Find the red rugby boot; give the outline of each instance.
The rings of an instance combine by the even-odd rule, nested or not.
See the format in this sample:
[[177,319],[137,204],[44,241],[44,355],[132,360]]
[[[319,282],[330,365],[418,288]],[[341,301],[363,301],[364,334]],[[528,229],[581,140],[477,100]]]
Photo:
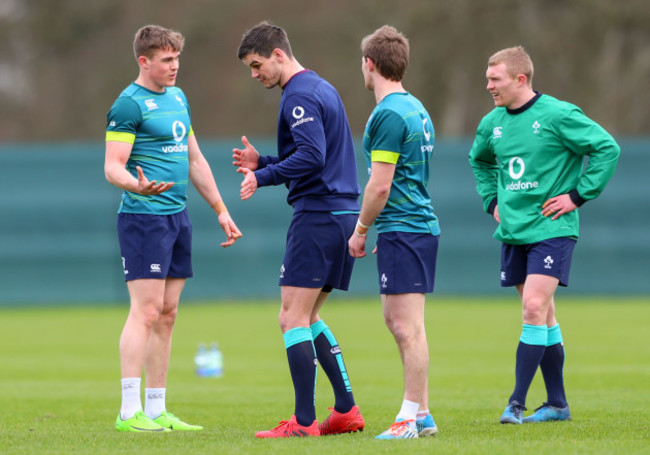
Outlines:
[[281,421],[278,426],[270,430],[257,432],[255,436],[259,438],[272,438],[295,437],[320,436],[319,426],[316,419],[309,427],[298,424],[294,414],[289,421]]
[[359,431],[363,431],[365,424],[364,420],[357,405],[355,405],[346,413],[340,413],[330,407],[331,414],[319,426],[321,436],[322,435],[327,435],[347,433]]

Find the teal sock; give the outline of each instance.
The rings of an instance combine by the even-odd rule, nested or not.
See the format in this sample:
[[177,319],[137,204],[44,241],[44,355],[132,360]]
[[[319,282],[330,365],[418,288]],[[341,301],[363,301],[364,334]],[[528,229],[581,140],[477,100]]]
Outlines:
[[562,333],[561,332],[559,323],[548,328],[547,334],[548,333],[546,346],[551,346],[559,343],[563,343]]
[[283,336],[295,393],[295,414],[297,422],[301,425],[306,426],[310,426],[316,418],[315,411],[316,360],[311,330],[309,327],[296,327],[285,332]]
[[540,363],[540,367],[544,380],[547,391],[547,402],[554,406],[562,408],[567,406],[563,378],[563,368],[565,357],[565,352],[563,344],[563,340],[559,324],[548,328],[548,335],[547,346]]
[[509,403],[525,406],[526,396],[531,383],[546,349],[547,335],[547,325],[537,325],[523,324],[519,343],[516,355],[516,366],[515,371],[516,379],[515,388],[509,400]]
[[318,361],[328,377],[332,386],[335,397],[335,403],[334,408],[337,412],[344,413],[348,413],[355,404],[348,375],[340,347],[337,341],[328,326],[321,319],[315,323],[311,325],[311,329]]

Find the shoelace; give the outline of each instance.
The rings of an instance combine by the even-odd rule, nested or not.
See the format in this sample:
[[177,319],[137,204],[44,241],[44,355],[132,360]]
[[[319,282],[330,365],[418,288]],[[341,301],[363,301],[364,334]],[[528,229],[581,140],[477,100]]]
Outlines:
[[399,434],[401,434],[409,428],[409,423],[411,422],[415,422],[414,420],[410,419],[408,420],[403,420],[398,422],[394,422],[390,427],[390,431]]
[[513,414],[518,418],[520,418],[523,416],[523,412],[527,409],[526,408],[522,406],[516,406],[516,405],[512,407]]
[[285,420],[281,421],[280,421],[279,425],[274,428],[274,430],[280,429],[281,427],[286,426],[290,426],[289,421]]
[[279,425],[273,429],[276,430],[283,429],[284,434],[296,434],[297,430],[299,430],[306,427],[302,426],[296,422],[295,423],[290,421],[285,420],[281,421],[280,421]]

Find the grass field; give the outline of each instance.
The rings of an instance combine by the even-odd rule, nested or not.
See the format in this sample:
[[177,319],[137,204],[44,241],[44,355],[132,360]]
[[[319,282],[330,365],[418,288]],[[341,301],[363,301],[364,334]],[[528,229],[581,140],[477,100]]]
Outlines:
[[[356,301],[335,295],[322,314],[342,346],[356,399],[366,419],[366,432],[335,437],[277,440],[256,440],[255,431],[270,428],[293,413],[293,394],[282,340],[277,323],[277,303],[183,303],[176,326],[167,398],[168,409],[189,422],[202,424],[206,430],[197,434],[123,434],[113,429],[120,402],[118,338],[127,312],[127,305],[15,309],[0,309],[0,453],[15,454],[71,453],[198,454],[331,454],[433,453],[437,454],[564,453],[650,453],[650,298],[558,298],[558,311],[568,356],[564,375],[573,417],[571,422],[506,426],[497,423],[514,385],[514,355],[520,330],[520,309],[514,296],[503,301],[465,298],[430,298],[427,309],[428,336],[431,354],[430,383],[431,408],[440,431],[436,438],[404,441],[378,441],[373,438],[393,420],[402,400],[402,372],[396,348],[383,322],[378,298]],[[193,371],[193,356],[198,342],[218,341],[224,354],[224,378],[197,378]],[[320,421],[334,403],[325,373],[318,371],[317,414]],[[546,399],[541,374],[536,375],[527,402],[530,410]]]

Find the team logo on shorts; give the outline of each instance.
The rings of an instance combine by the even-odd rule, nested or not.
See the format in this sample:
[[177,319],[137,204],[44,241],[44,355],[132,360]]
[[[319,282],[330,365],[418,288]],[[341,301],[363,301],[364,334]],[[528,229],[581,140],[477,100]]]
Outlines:
[[545,265],[544,268],[549,269],[551,269],[554,262],[554,261],[550,255],[544,259],[544,260]]
[[153,273],[161,273],[161,268],[160,264],[151,264],[150,267],[150,271]]
[[387,283],[388,279],[385,273],[382,273],[381,280],[382,285],[380,286],[383,288],[387,288]]
[[284,264],[282,264],[281,267],[280,274],[280,278],[284,278],[284,274],[285,270]]

